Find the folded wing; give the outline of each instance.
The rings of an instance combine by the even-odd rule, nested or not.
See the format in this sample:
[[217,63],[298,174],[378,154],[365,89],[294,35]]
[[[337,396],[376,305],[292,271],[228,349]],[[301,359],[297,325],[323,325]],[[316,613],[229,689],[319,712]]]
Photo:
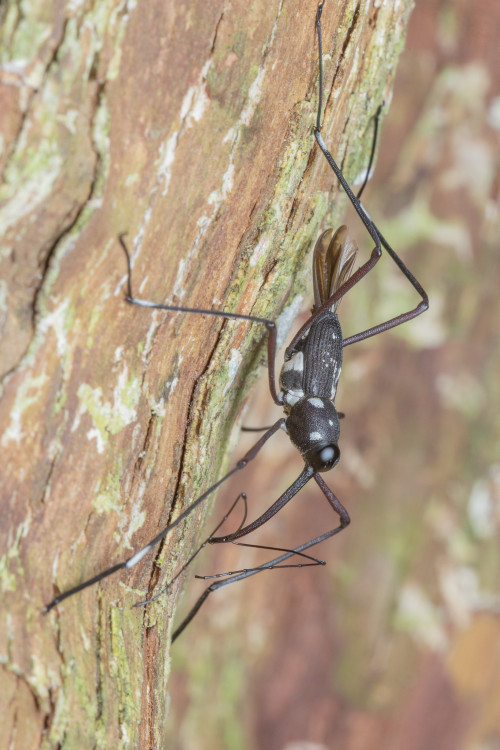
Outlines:
[[[351,276],[358,248],[356,244],[349,235],[348,228],[344,224],[336,231],[329,229],[322,234],[318,240],[314,249],[313,260],[314,309],[318,308],[328,300]],[[341,299],[334,304],[334,311],[336,312]]]

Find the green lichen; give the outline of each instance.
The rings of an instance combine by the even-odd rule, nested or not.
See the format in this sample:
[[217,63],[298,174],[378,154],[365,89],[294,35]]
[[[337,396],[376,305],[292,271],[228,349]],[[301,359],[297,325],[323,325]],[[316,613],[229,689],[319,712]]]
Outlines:
[[6,62],[10,60],[30,60],[33,55],[33,51],[39,48],[45,42],[49,39],[52,32],[52,24],[44,21],[28,10],[23,7],[22,16],[14,4],[11,4],[5,20],[6,26],[4,31],[5,37],[13,35],[10,47],[1,47],[4,51],[2,57],[2,62]]
[[13,573],[11,569],[11,563],[17,556],[17,550],[9,549],[8,552],[0,557],[0,574],[1,588],[3,592],[16,591],[18,583],[18,576],[20,571]]
[[[59,689],[57,693],[53,720],[50,727],[50,734],[42,740],[41,750],[53,750],[54,747],[61,747],[71,721],[67,701],[67,697],[69,697],[69,690]],[[66,687],[65,683],[68,673],[68,669],[64,664],[61,668],[61,673],[63,680],[63,686]],[[60,684],[59,676],[55,676],[49,683],[51,686]],[[72,748],[67,749],[72,750]]]
[[[119,713],[121,729],[125,731],[127,727],[131,728],[140,721],[140,706],[132,689],[134,680],[132,679],[130,657],[128,650],[129,641],[124,637],[129,629],[127,622],[130,618],[130,614],[117,608],[113,608],[110,613],[112,658],[110,663],[111,673],[118,691],[119,701]],[[127,747],[126,738],[124,737],[124,746]]]
[[0,218],[0,229],[3,234],[23,216],[33,211],[35,206],[46,200],[51,193],[63,167],[63,159],[59,151],[53,133],[47,133],[41,144],[36,148],[26,148],[18,147],[10,159],[4,173],[4,181],[0,189],[0,200],[5,201]]
[[104,186],[109,174],[111,154],[110,149],[111,114],[108,108],[105,96],[101,96],[94,116],[92,133],[94,142],[96,149],[100,156],[96,178],[94,182],[93,191],[94,196],[99,196],[103,194]]
[[1,34],[0,55],[0,60],[3,65],[18,56],[12,54],[12,42],[10,41],[14,35],[19,22],[20,12],[18,4],[14,2],[10,2],[8,7],[2,20],[2,25],[0,29]]
[[93,502],[94,507],[100,512],[107,513],[111,511],[119,512],[122,507],[122,503],[120,489],[120,480],[122,469],[121,463],[115,474],[108,474],[102,483],[100,488]]

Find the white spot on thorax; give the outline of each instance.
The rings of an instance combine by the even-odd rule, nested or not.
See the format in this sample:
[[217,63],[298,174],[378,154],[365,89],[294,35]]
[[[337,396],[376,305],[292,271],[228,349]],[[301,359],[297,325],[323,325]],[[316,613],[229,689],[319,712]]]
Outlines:
[[320,433],[316,431],[310,433],[309,437],[311,441],[318,441],[322,439],[321,433]]
[[324,408],[324,404],[322,400],[319,398],[314,397],[307,400],[313,406],[317,408]]

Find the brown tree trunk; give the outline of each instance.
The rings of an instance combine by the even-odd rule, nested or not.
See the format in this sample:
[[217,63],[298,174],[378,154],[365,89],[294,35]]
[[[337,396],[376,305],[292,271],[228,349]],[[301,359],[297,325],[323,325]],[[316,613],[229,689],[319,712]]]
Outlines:
[[[266,2],[103,2],[98,4],[45,2],[29,9],[14,1],[3,9],[1,88],[4,148],[3,152],[1,285],[2,309],[2,482],[1,569],[3,597],[0,649],[3,667],[0,745],[13,748],[161,748],[167,704],[168,644],[175,599],[164,597],[146,610],[131,607],[146,591],[165,582],[193,548],[206,507],[194,512],[185,525],[169,537],[154,565],[149,556],[128,575],[121,574],[66,601],[46,618],[42,607],[58,592],[131,555],[219,476],[230,432],[262,353],[262,329],[190,315],[167,315],[129,307],[124,303],[126,263],[116,237],[124,231],[134,256],[135,291],[150,299],[277,318],[284,305],[293,305],[308,274],[306,258],[332,199],[327,190],[335,181],[314,144],[312,129],[317,99],[317,54],[314,1]],[[370,117],[389,93],[411,3],[385,2],[381,4],[327,1],[324,9],[325,105],[324,137],[352,177],[363,170],[371,141]]]

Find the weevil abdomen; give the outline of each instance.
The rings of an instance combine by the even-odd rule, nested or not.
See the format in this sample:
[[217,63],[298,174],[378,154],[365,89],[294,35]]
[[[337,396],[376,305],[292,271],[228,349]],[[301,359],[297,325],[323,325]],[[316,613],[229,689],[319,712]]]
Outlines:
[[290,407],[303,397],[317,397],[334,401],[342,364],[342,334],[340,324],[336,313],[330,311],[321,316],[296,343],[291,350],[286,350],[285,359],[280,375],[280,386],[285,413],[290,414]]

